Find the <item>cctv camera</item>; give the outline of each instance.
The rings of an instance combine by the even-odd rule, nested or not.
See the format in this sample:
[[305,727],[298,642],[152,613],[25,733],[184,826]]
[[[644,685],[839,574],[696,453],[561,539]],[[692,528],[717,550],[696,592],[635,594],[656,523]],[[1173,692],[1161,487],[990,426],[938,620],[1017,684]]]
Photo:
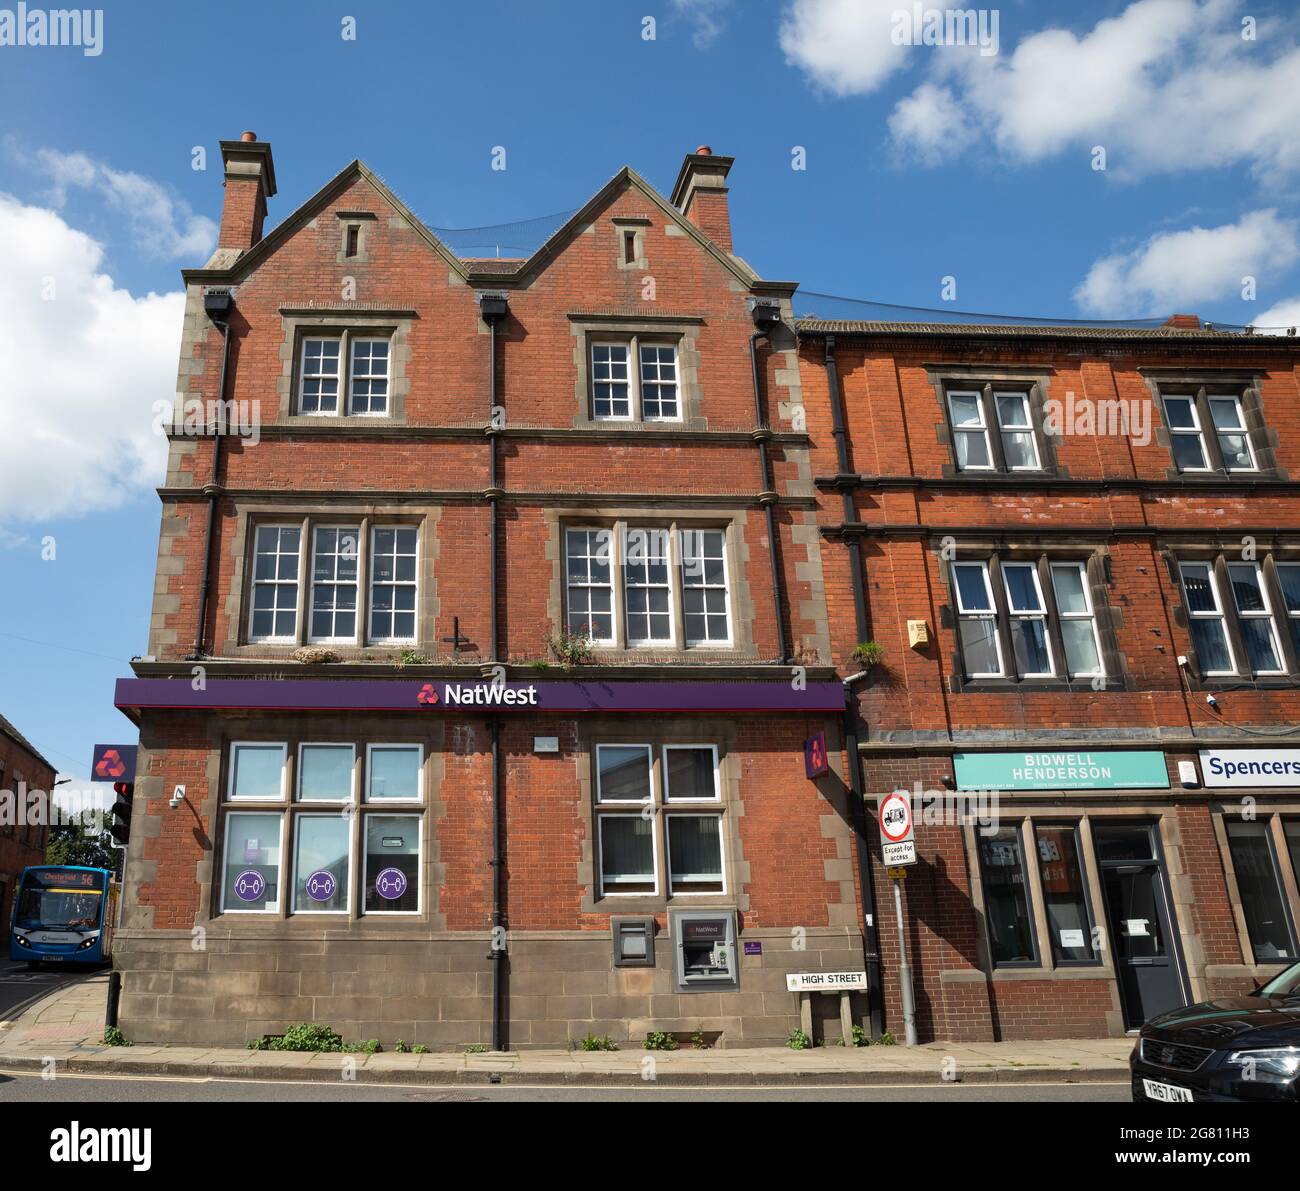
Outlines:
[[1207,704],[1212,707],[1217,707],[1217,700],[1212,693],[1207,693],[1206,698]]

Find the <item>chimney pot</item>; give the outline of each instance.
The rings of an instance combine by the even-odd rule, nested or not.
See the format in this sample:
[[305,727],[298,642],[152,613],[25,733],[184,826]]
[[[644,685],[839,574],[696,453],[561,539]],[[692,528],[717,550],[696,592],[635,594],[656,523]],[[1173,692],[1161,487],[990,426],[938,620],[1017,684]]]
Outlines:
[[712,151],[710,146],[706,144],[698,146],[695,152],[698,155],[711,155]]
[[257,134],[252,131],[246,130],[241,133],[241,141],[246,142],[257,142]]

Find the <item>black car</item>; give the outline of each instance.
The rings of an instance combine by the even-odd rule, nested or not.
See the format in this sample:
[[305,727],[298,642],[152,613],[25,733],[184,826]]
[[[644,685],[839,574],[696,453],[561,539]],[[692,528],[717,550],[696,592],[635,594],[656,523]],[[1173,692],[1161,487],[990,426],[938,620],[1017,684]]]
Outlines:
[[1134,1102],[1191,1102],[1300,1101],[1300,966],[1298,962],[1247,996],[1203,1002],[1155,1017],[1143,1026],[1130,1061]]

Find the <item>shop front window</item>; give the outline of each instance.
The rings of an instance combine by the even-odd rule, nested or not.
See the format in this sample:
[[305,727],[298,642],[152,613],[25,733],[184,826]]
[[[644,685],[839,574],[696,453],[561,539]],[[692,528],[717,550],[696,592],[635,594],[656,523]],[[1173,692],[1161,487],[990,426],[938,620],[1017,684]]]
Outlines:
[[1098,960],[1089,901],[1086,890],[1078,843],[1078,829],[1070,825],[1040,825],[1035,828],[1041,885],[1053,955],[1057,963],[1092,963]]
[[988,932],[994,966],[1034,964],[1037,959],[1019,824],[1000,828],[990,835],[981,835],[979,841]]
[[1295,958],[1297,954],[1293,932],[1284,897],[1267,820],[1248,821],[1228,820],[1225,825],[1242,908],[1255,962],[1266,963]]

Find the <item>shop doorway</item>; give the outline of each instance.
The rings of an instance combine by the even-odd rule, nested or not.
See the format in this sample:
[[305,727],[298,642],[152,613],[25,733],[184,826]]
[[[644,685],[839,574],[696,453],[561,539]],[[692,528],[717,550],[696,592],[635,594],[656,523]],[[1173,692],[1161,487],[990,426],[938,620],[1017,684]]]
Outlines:
[[1161,1013],[1189,1003],[1168,893],[1167,874],[1153,824],[1097,823],[1093,831],[1107,911],[1108,936],[1120,990],[1126,1028],[1133,1029]]

